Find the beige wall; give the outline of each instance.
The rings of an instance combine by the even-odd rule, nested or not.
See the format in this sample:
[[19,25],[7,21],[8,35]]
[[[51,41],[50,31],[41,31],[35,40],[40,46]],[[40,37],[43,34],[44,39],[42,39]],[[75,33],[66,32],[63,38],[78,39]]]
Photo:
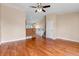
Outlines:
[[47,37],[52,38],[59,38],[69,40],[75,41],[79,42],[79,13],[66,13],[62,14],[55,14],[57,15],[53,14],[49,14],[46,16],[47,26],[46,30],[47,32]]
[[9,41],[7,42],[12,41],[21,40],[25,38],[25,13],[19,9],[19,10],[14,8],[2,5],[1,8],[1,17],[2,23],[1,21],[2,25],[1,23],[2,37],[1,42],[6,42]]
[[[0,19],[0,43],[1,41],[1,17]],[[0,14],[0,16],[1,16],[1,15]]]
[[64,14],[58,15],[57,18],[57,37],[60,38],[66,39],[74,41],[79,41],[79,13],[66,13]]
[[1,41],[1,3],[0,5],[0,43]]
[[47,15],[46,16],[46,37],[51,38],[55,38],[56,36],[56,14],[49,14]]

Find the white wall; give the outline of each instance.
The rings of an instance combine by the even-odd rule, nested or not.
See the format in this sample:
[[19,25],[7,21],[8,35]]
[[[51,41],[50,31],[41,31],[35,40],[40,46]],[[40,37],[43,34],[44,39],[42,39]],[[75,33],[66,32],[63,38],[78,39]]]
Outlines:
[[51,38],[56,38],[56,15],[54,14],[49,14],[47,15],[46,16],[46,37]]
[[79,13],[66,13],[64,14],[58,15],[57,18],[57,38],[62,38],[67,40],[78,41],[79,43]]
[[53,38],[58,38],[68,40],[75,41],[79,42],[79,11],[78,13],[74,12],[75,13],[71,13],[57,14],[48,14],[46,17],[46,26],[47,24],[46,32],[47,30],[46,35],[49,39],[50,38],[55,39]]
[[[1,17],[0,19],[0,44],[1,42]],[[0,16],[1,16],[1,15],[0,14]]]
[[0,44],[1,42],[1,3],[0,5]]
[[1,21],[2,19],[1,23],[2,37],[1,42],[6,42],[20,40],[25,39],[26,35],[25,37],[25,13],[19,9],[19,10],[14,8],[2,5],[1,8]]

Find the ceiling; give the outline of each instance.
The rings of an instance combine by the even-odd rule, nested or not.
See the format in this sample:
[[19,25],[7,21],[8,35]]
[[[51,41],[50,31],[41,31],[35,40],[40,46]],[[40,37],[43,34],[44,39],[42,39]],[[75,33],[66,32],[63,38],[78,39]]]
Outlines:
[[[44,3],[42,5],[51,5],[51,7],[50,8],[47,8],[45,9],[46,11],[45,13],[44,12],[41,12],[41,13],[36,13],[34,12],[35,10],[34,8],[31,8],[29,6],[36,6],[37,5],[36,3],[7,3],[4,5],[10,6],[15,8],[24,10],[26,12],[26,16],[29,20],[33,20],[32,22],[34,22],[34,20],[42,19],[43,16],[50,13],[62,14],[61,13],[68,13],[68,12],[79,12],[79,3]],[[35,19],[33,20],[33,19]]]

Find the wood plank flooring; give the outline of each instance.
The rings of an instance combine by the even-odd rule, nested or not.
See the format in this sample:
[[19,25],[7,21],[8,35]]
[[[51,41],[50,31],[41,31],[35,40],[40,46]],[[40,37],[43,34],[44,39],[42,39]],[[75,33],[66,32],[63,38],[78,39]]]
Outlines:
[[79,43],[75,42],[68,41],[59,39],[54,40],[50,39],[45,39],[41,37],[37,37],[36,39],[31,39],[23,40],[15,42],[11,42],[3,44],[0,45],[0,56],[79,56]]

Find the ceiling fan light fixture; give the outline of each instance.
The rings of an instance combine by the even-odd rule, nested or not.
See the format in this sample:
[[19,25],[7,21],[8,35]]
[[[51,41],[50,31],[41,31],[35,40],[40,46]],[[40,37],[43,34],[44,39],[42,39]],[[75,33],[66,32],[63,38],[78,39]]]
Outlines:
[[51,5],[47,5],[43,6],[41,3],[37,3],[37,6],[29,6],[32,8],[36,8],[35,13],[38,12],[43,12],[41,11],[46,12],[44,9],[45,8],[49,8],[50,6]]
[[42,12],[42,10],[43,9],[39,8],[38,7],[37,12]]

